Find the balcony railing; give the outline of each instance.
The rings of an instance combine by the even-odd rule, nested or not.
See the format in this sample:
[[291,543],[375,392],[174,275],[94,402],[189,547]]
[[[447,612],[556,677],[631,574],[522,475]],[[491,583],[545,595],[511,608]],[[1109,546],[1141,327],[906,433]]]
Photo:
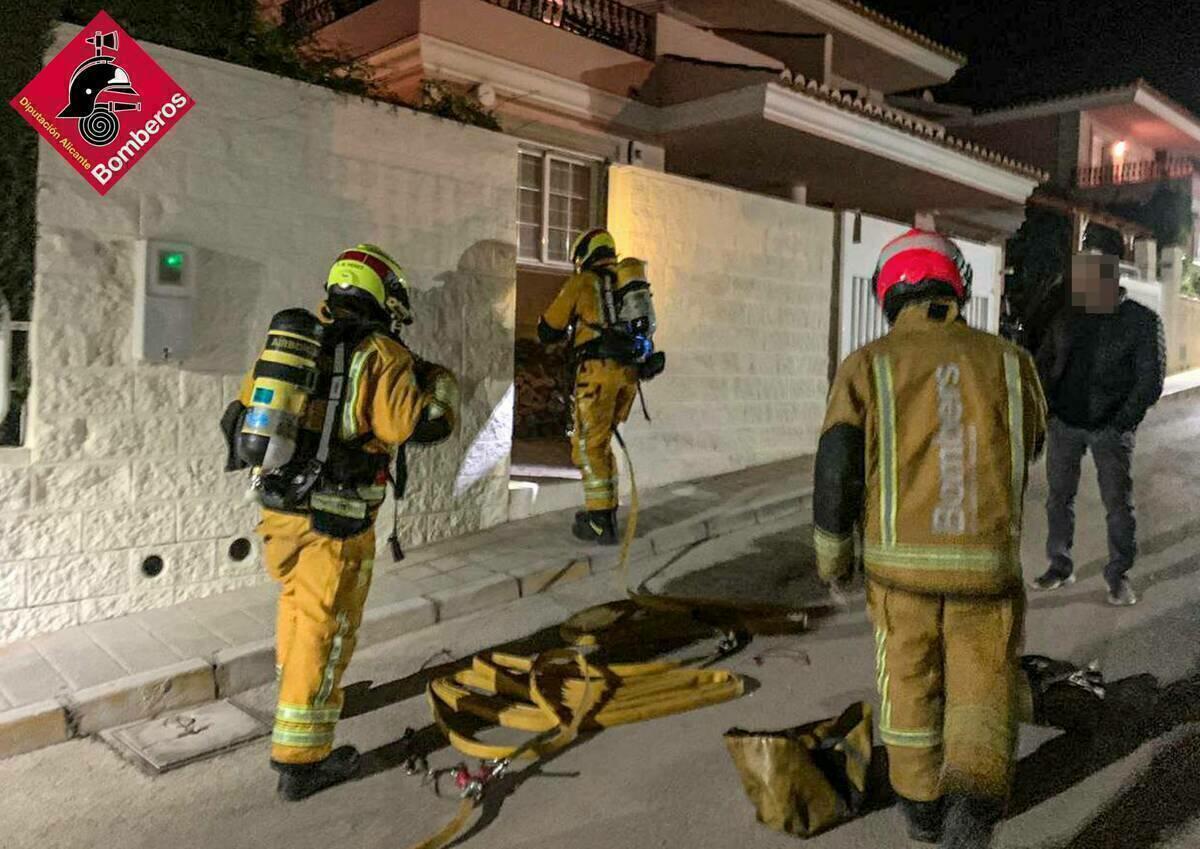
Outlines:
[[1165,160],[1146,160],[1092,168],[1076,169],[1076,185],[1082,188],[1128,184],[1144,183],[1185,178],[1190,176],[1196,171],[1194,162],[1189,159],[1169,159]]
[[285,27],[297,29],[302,32],[310,33],[350,15],[371,4],[375,0],[286,0],[281,7],[282,22]]
[[[652,61],[655,55],[655,17],[612,0],[480,0],[490,4]],[[283,25],[305,32],[313,32],[337,21],[371,4],[372,0],[287,0],[282,7]]]
[[482,0],[491,4],[613,47],[651,61],[655,55],[655,18],[613,0]]

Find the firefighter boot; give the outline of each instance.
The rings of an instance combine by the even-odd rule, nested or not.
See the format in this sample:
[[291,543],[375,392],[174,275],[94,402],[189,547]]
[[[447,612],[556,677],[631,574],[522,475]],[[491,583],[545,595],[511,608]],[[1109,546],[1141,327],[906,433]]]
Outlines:
[[343,746],[334,750],[323,760],[307,764],[291,764],[272,761],[272,767],[280,773],[278,784],[278,793],[285,801],[299,801],[325,789],[353,778],[358,772],[360,765],[360,754],[354,746]]
[[1106,692],[1102,673],[1093,665],[1081,668],[1070,663],[1036,655],[1028,655],[1021,658],[1022,668],[1028,678],[1032,695],[1033,722],[1038,725],[1059,728],[1067,731],[1090,734],[1095,732],[1103,717],[1104,700]]
[[901,796],[898,797],[900,809],[905,819],[909,838],[917,842],[936,844],[942,839],[944,808],[942,799],[930,801],[914,801]]
[[616,545],[618,541],[616,525],[616,509],[597,511],[577,512],[572,530],[575,537],[586,542],[607,546]]
[[985,797],[969,796],[955,796],[949,801],[944,823],[942,846],[948,849],[990,849],[994,830],[1003,815],[1003,804],[997,800]]

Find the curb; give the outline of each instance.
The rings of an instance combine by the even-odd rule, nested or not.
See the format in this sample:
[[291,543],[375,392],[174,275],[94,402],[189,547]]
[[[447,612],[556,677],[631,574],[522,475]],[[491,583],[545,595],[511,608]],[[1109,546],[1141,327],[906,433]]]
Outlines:
[[[63,694],[59,701],[44,701],[0,712],[0,759],[25,753],[76,738],[85,737],[116,726],[155,717],[163,712],[228,697],[275,681],[274,638],[251,641],[217,651],[207,658],[196,658]],[[475,582],[367,609],[360,629],[359,647],[371,646],[419,631],[439,623],[500,606],[617,568],[620,550],[607,549],[564,561],[546,560],[525,563]],[[776,498],[727,514],[670,525],[634,540],[629,549],[630,563],[680,551],[696,544],[753,526],[800,514],[812,504],[811,489],[805,488],[792,495]]]
[[44,701],[0,712],[0,757],[20,754],[67,741],[71,736],[65,707],[57,701]]

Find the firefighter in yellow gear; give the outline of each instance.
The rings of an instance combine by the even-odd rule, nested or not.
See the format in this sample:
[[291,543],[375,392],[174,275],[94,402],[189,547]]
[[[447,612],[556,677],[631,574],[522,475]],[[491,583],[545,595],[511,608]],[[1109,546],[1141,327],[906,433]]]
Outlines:
[[[403,270],[377,246],[362,244],[341,253],[327,276],[326,299],[319,309],[327,357],[335,339],[344,354],[302,413],[298,443],[310,448],[280,474],[274,485],[261,485],[262,516],[258,527],[266,570],[281,585],[276,632],[279,691],[271,749],[272,766],[280,773],[279,792],[287,800],[297,800],[355,775],[360,756],[354,746],[332,747],[343,702],[340,680],[352,657],[372,577],[376,549],[375,516],[384,499],[391,452],[409,441],[436,442],[450,434],[457,417],[457,383],[449,370],[417,359],[399,339],[399,328],[412,320]],[[244,382],[234,407],[251,408],[264,376],[280,378],[280,345],[274,345],[275,357],[263,356]],[[311,467],[313,446],[319,446],[323,428],[331,432],[323,467],[301,498],[288,488]],[[284,334],[283,342],[298,342],[299,334]]]
[[618,426],[628,418],[638,392],[639,369],[624,350],[610,344],[606,330],[613,318],[606,314],[605,294],[613,285],[606,278],[615,278],[618,261],[614,239],[606,230],[593,229],[578,236],[571,253],[577,272],[566,280],[554,301],[540,318],[537,332],[544,345],[566,340],[573,324],[573,355],[577,362],[573,401],[572,460],[582,473],[585,510],[576,514],[572,534],[585,541],[607,545],[617,544],[618,470],[610,442]]
[[869,616],[874,624],[880,735],[888,750],[891,780],[914,839],[962,848],[988,846],[1009,794],[1019,720],[1033,716],[1032,695],[1020,663],[1025,605],[1020,559],[1020,535],[1027,468],[1041,451],[1045,432],[1045,401],[1031,356],[1001,338],[967,326],[961,311],[969,297],[970,269],[955,244],[934,232],[912,230],[885,246],[875,272],[874,289],[892,328],[885,336],[850,355],[838,371],[831,390],[815,468],[815,546],[821,579],[837,585],[854,572],[854,532],[861,532]]

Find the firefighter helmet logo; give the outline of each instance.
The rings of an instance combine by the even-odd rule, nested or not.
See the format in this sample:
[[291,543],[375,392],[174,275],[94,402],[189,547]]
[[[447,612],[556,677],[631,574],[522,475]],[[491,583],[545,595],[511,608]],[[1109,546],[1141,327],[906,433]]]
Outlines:
[[[139,97],[126,70],[116,63],[119,39],[116,31],[102,33],[96,30],[95,35],[84,40],[95,48],[95,55],[79,64],[72,75],[68,89],[69,100],[66,106],[56,117],[78,119],[80,133],[91,144],[98,147],[109,145],[118,137],[120,122],[117,113],[123,111],[141,111],[141,101],[130,102],[126,97]],[[108,50],[114,55],[105,55]]]
[[175,80],[110,16],[101,10],[91,22],[71,35],[64,26],[56,32],[64,45],[9,103],[31,127],[103,196],[121,179],[196,105]]

